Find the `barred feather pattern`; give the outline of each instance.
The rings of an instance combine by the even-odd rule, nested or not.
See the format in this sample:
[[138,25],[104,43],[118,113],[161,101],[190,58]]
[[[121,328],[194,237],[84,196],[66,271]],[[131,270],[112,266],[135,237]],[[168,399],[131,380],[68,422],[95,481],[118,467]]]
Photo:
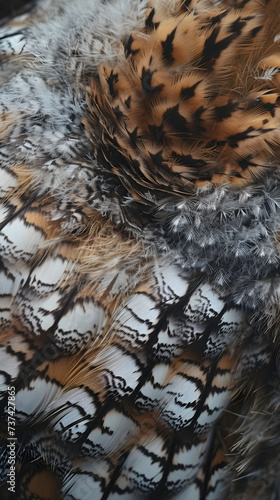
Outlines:
[[[279,46],[277,1],[145,0],[79,0],[38,0],[26,12],[6,23],[0,30],[0,141],[0,394],[1,498],[25,500],[234,500],[238,499],[275,500],[280,496],[279,381],[279,233],[280,229],[279,118]],[[13,418],[16,441],[15,492],[8,488],[7,477],[11,467],[7,437]],[[15,411],[7,398],[15,392]]]

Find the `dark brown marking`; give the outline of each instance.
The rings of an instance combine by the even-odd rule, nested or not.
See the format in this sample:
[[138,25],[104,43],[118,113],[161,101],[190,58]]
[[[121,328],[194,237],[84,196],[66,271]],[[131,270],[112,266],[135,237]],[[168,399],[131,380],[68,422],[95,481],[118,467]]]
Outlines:
[[175,27],[173,31],[167,36],[166,40],[161,42],[161,43],[163,50],[162,54],[165,61],[169,63],[171,63],[175,60],[174,59],[172,55],[173,49],[173,42],[175,35],[177,27]]

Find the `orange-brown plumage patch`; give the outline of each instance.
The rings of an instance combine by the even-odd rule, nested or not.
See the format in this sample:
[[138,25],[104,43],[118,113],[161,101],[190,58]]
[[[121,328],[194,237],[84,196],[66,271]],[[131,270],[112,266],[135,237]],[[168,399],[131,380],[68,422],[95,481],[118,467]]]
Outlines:
[[39,498],[42,500],[58,500],[62,499],[61,488],[60,482],[54,472],[44,467],[39,465],[37,470],[32,469],[25,471],[24,477],[22,478],[22,482],[25,487],[24,493],[26,499],[30,500],[35,498]]
[[[140,31],[126,36],[123,41],[123,55],[118,65],[113,68],[101,65],[99,82],[93,80],[88,91],[89,114],[84,120],[87,133],[95,146],[99,161],[119,177],[133,197],[141,201],[146,198],[145,192],[150,188],[154,193],[167,192],[186,194],[193,191],[194,187],[206,183],[241,185],[253,182],[273,160],[280,141],[280,117],[278,109],[278,78],[279,56],[275,51],[264,58],[259,55],[269,25],[262,7],[252,0],[239,7],[238,1],[234,7],[208,9],[205,1],[188,2],[161,6],[159,2],[151,2],[146,18],[146,26]],[[273,67],[274,72],[263,77],[264,71],[268,72]],[[241,83],[237,74],[243,72]]]

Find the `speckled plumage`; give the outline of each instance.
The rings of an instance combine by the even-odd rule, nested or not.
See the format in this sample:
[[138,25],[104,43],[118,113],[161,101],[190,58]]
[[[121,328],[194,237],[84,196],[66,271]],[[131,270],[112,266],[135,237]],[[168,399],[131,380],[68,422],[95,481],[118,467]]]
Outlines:
[[[279,351],[279,255],[280,207],[279,25],[277,1],[154,0],[76,1],[41,0],[30,6],[30,11],[5,23],[0,32],[0,316],[1,426],[1,498],[24,500],[237,500],[275,500],[280,498]],[[16,394],[16,494],[8,490],[9,455],[7,446],[8,390],[12,385]]]

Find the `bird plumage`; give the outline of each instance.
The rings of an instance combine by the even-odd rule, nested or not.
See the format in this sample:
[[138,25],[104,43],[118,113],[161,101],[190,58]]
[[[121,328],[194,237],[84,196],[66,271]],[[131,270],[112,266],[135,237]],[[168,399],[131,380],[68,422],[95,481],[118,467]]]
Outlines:
[[[0,282],[1,436],[1,498],[25,500],[129,500],[146,499],[173,500],[276,499],[280,495],[279,382],[279,234],[280,229],[279,118],[279,32],[277,2],[192,0],[188,1],[98,0],[64,1],[39,0],[30,10],[1,27],[0,44],[1,83]],[[16,454],[16,493],[7,489],[11,455],[7,443],[10,417],[15,418]],[[15,413],[7,397],[15,392]]]

